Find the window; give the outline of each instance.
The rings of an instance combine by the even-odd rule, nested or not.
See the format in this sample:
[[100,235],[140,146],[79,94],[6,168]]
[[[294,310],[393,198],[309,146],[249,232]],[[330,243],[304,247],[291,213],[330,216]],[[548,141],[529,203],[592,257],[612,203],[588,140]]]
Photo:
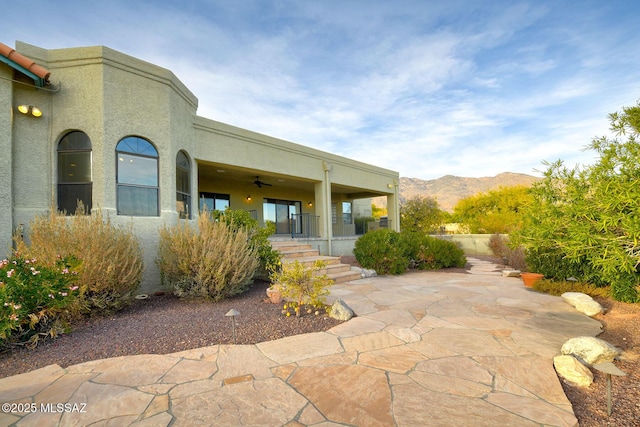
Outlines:
[[352,224],[352,203],[350,202],[342,202],[342,208],[343,224]]
[[223,211],[229,207],[230,203],[230,195],[226,194],[219,194],[215,193],[201,192],[199,196],[199,205],[200,211],[206,210],[212,212],[210,211],[216,210]]
[[117,210],[119,215],[144,216],[159,216],[158,155],[156,148],[147,140],[137,137],[126,137],[119,142],[116,148],[117,160]]
[[91,141],[85,133],[80,131],[74,131],[65,135],[58,144],[58,174],[57,209],[69,215],[75,214],[79,202],[83,203],[86,213],[91,212],[92,202],[92,150]]
[[191,169],[189,160],[185,152],[179,150],[176,160],[176,209],[181,219],[191,219],[191,194],[190,177]]

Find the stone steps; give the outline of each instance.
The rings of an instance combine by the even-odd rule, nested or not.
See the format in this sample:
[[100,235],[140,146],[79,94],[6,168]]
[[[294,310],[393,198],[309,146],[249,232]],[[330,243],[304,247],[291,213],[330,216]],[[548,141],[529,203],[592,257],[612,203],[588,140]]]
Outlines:
[[282,263],[288,263],[299,262],[306,266],[311,267],[318,260],[325,263],[325,268],[319,271],[319,274],[325,274],[336,283],[342,283],[361,278],[360,273],[352,271],[350,265],[341,263],[340,257],[328,256],[323,256],[319,254],[319,250],[313,249],[311,245],[298,242],[293,241],[271,241],[272,247],[280,252],[283,256]]

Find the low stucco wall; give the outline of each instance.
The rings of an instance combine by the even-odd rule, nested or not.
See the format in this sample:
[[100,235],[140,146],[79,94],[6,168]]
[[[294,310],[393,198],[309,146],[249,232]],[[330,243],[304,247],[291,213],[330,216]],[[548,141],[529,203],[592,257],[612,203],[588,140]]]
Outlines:
[[493,255],[489,247],[489,241],[492,235],[490,234],[453,234],[451,235],[438,235],[437,237],[453,242],[463,249],[465,255]]

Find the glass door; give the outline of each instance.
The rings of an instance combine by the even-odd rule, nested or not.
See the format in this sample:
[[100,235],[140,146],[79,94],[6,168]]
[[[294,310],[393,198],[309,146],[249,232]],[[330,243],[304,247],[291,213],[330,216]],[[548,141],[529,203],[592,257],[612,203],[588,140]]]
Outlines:
[[301,212],[301,202],[297,201],[280,200],[272,199],[264,199],[263,208],[263,214],[265,223],[270,221],[276,224],[276,234],[292,234],[291,223],[292,214],[297,214]]

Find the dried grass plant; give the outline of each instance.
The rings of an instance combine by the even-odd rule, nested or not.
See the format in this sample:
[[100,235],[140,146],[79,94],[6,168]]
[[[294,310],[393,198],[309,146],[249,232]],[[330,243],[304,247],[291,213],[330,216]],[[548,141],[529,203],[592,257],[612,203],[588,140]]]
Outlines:
[[108,216],[104,216],[100,210],[94,209],[91,215],[84,214],[84,209],[80,205],[75,216],[64,216],[51,209],[49,214],[37,216],[31,221],[28,234],[29,244],[19,236],[14,237],[17,253],[36,259],[49,266],[54,266],[60,257],[74,257],[81,262],[79,273],[79,284],[82,298],[88,309],[118,310],[130,303],[141,280],[144,267],[142,249],[132,229],[113,225]]
[[207,297],[217,301],[243,292],[251,285],[253,276],[259,264],[257,249],[251,243],[249,234],[244,227],[233,227],[223,221],[215,221],[208,212],[203,212],[198,216],[197,229],[184,222],[171,227],[166,226],[160,229],[160,239],[157,263],[162,275],[163,284],[171,286],[176,295],[182,297],[190,296]]

